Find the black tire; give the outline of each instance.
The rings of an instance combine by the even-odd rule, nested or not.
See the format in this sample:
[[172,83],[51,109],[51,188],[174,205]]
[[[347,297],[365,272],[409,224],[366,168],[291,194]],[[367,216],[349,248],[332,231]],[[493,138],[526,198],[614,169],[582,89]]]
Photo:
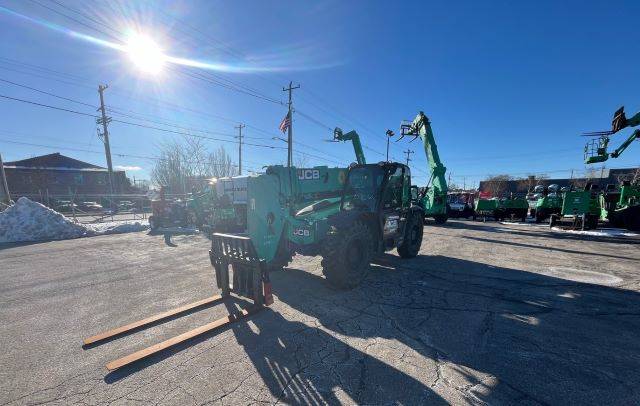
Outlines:
[[337,235],[328,237],[323,251],[322,270],[329,284],[334,287],[340,289],[352,289],[358,286],[366,276],[370,268],[370,264],[373,254],[372,233],[368,226],[361,221],[357,221],[349,227],[342,228]]
[[420,249],[423,237],[423,225],[421,220],[422,216],[420,213],[414,213],[409,219],[406,226],[403,242],[396,250],[401,258],[414,258],[418,253]]
[[549,228],[553,228],[556,224],[557,220],[558,217],[554,214],[553,213],[550,217],[549,226]]
[[434,215],[434,220],[435,224],[439,225],[444,224],[447,222],[448,218],[447,214],[441,214],[439,215]]
[[287,249],[283,230],[283,235],[280,241],[278,249],[275,255],[273,260],[267,263],[268,272],[275,272],[283,270],[292,260],[293,256],[293,252]]
[[150,230],[153,231],[157,230],[160,226],[160,225],[158,221],[156,221],[155,216],[151,215],[148,219]]
[[496,211],[493,212],[493,216],[495,220],[495,221],[500,222],[502,217],[501,216],[500,212],[496,210]]
[[636,205],[638,206],[633,206],[628,208],[624,213],[624,218],[623,222],[626,229],[633,231],[640,231],[640,205]]
[[598,216],[594,215],[587,215],[587,223],[586,225],[588,230],[593,230],[597,229],[598,225]]

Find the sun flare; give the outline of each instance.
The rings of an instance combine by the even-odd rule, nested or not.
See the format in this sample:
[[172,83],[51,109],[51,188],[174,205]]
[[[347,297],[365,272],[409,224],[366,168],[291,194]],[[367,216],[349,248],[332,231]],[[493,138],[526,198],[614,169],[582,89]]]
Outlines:
[[160,73],[166,61],[166,57],[159,45],[151,38],[145,35],[136,32],[135,34],[131,35],[126,44],[126,51],[134,65],[142,72],[155,75]]

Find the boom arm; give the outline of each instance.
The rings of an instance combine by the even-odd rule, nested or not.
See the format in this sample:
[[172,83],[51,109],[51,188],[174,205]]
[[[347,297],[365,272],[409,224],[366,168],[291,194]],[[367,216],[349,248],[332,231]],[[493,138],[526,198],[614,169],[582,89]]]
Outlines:
[[353,145],[354,150],[358,164],[366,164],[366,160],[363,151],[359,136],[357,132],[353,130],[345,134],[344,134],[340,128],[336,128],[334,131],[334,141],[351,141]]
[[640,130],[635,130],[625,142],[619,146],[616,150],[611,153],[610,156],[612,158],[617,158],[634,140],[639,139],[640,139]]
[[[614,117],[612,123],[612,130],[608,131],[603,131],[584,134],[587,135],[599,135],[600,139],[587,144],[585,148],[585,161],[587,164],[603,162],[610,158],[618,158],[622,152],[628,148],[633,141],[640,138],[640,130],[636,130],[613,152],[607,154],[607,147],[609,143],[609,136],[627,127],[635,127],[640,125],[640,111],[628,120],[625,115],[624,107],[622,107],[614,113]],[[596,154],[589,155],[592,150]]]
[[420,138],[423,143],[429,166],[433,188],[437,188],[440,192],[446,194],[448,190],[447,184],[445,176],[446,168],[442,163],[440,159],[429,119],[423,112],[420,112],[411,124],[403,125],[401,129],[403,135],[413,135]]

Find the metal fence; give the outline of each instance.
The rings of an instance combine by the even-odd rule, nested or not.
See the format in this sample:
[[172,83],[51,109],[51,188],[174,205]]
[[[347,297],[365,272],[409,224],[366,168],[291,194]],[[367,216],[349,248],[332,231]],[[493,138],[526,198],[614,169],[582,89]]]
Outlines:
[[68,194],[50,194],[45,192],[36,194],[22,194],[19,196],[11,196],[16,200],[20,197],[26,197],[33,201],[38,202],[71,218],[79,222],[98,222],[120,220],[129,220],[146,219],[151,211],[151,206],[149,197],[145,195],[137,194],[105,195],[107,194],[88,194],[80,195],[72,193]]

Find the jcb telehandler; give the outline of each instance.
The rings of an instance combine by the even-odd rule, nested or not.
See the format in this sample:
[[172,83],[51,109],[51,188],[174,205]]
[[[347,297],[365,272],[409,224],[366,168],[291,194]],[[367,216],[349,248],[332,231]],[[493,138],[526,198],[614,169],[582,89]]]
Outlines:
[[401,138],[407,135],[413,135],[415,139],[419,137],[422,141],[429,166],[430,178],[425,188],[423,188],[418,204],[423,208],[425,219],[429,217],[433,218],[436,224],[443,224],[448,220],[447,199],[448,188],[445,176],[446,168],[441,162],[433,133],[429,119],[423,112],[419,112],[413,122],[402,124],[401,129]]
[[[246,222],[241,233],[212,233],[210,259],[215,271],[216,283],[222,293],[85,339],[84,346],[93,346],[130,332],[162,322],[226,299],[231,293],[252,299],[252,306],[164,341],[108,363],[108,370],[117,369],[241,319],[257,311],[273,302],[268,270],[287,264],[294,252],[306,255],[322,255],[323,271],[329,283],[339,288],[352,288],[358,285],[366,275],[373,256],[395,248],[402,258],[414,258],[420,249],[423,233],[423,213],[421,208],[412,204],[411,174],[408,166],[399,163],[383,162],[376,164],[355,163],[346,169],[319,167],[300,170],[294,167],[268,166],[264,174],[245,177]],[[343,186],[335,195],[335,182]]]

